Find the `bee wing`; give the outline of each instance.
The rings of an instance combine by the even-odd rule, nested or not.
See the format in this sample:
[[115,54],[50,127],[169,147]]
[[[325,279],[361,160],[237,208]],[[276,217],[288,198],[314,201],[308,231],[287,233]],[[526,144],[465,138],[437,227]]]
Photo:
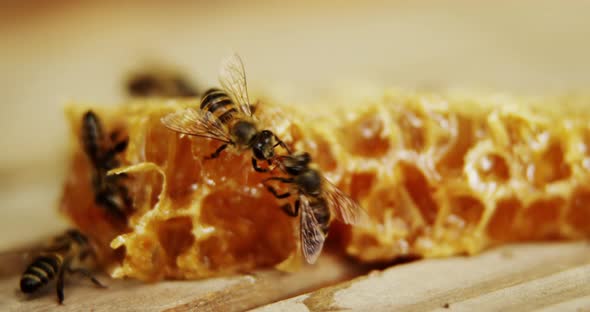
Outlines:
[[248,116],[253,116],[250,107],[250,103],[247,90],[247,84],[245,70],[241,58],[236,54],[233,55],[223,60],[219,75],[219,81],[222,86],[233,98],[241,112]]
[[232,141],[225,126],[211,113],[207,111],[199,110],[192,108],[188,108],[167,115],[161,118],[161,122],[168,128],[174,131],[188,135],[209,138],[221,141],[227,143],[231,143]]
[[324,196],[331,211],[335,213],[336,217],[345,223],[359,225],[366,224],[368,221],[368,216],[366,212],[359,204],[324,177],[322,187]]
[[320,229],[320,226],[313,213],[308,199],[303,195],[299,197],[300,205],[300,236],[302,252],[307,262],[311,264],[315,263],[322,250],[325,239],[324,235]]

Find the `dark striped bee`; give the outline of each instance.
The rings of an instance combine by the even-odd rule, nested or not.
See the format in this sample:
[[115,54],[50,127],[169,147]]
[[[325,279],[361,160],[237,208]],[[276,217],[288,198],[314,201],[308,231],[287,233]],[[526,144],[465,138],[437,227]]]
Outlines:
[[138,97],[150,97],[154,96],[163,97],[195,97],[199,94],[197,89],[189,79],[180,73],[167,68],[152,67],[132,74],[127,81],[126,84],[127,93],[131,96]]
[[74,267],[74,265],[79,265],[89,257],[94,257],[95,253],[86,236],[79,232],[78,230],[70,229],[63,234],[55,238],[51,245],[47,248],[27,267],[22,276],[20,282],[20,288],[22,292],[27,294],[34,293],[57,277],[56,286],[57,295],[60,305],[64,299],[64,282],[65,274],[80,274],[89,279],[97,286],[104,288],[105,286],[98,281],[88,270],[82,267]]
[[118,222],[126,223],[126,213],[132,208],[132,202],[127,189],[124,185],[122,179],[126,178],[125,174],[113,175],[107,175],[108,171],[119,166],[119,162],[117,158],[118,154],[124,152],[128,143],[128,139],[117,140],[118,132],[114,132],[107,138],[104,134],[100,120],[94,112],[88,110],[83,117],[82,128],[82,141],[84,150],[90,161],[93,167],[93,171],[92,184],[95,195],[95,203],[106,210]]
[[217,158],[229,145],[240,151],[251,150],[253,154],[252,163],[255,170],[259,172],[267,172],[268,168],[259,167],[256,161],[266,161],[270,166],[275,155],[274,149],[278,146],[283,147],[290,154],[288,147],[270,130],[260,130],[257,126],[256,118],[252,114],[252,106],[248,97],[246,78],[243,63],[238,55],[233,55],[225,60],[221,68],[219,79],[223,89],[210,89],[203,96],[199,109],[190,108],[172,113],[162,118],[162,123],[171,130],[188,135],[214,139],[223,143],[217,150],[205,159]]
[[[311,264],[315,263],[322,250],[324,242],[328,234],[329,227],[334,217],[348,224],[360,225],[367,221],[367,215],[357,202],[344,193],[322,175],[319,170],[310,167],[312,159],[308,153],[304,152],[278,156],[275,160],[276,165],[289,177],[270,177],[262,181],[264,185],[276,198],[283,199],[296,194],[297,198],[294,203],[287,203],[281,207],[289,216],[296,217],[300,215],[300,237],[302,252],[307,262]],[[281,194],[268,182],[275,181],[290,185],[290,190]]]

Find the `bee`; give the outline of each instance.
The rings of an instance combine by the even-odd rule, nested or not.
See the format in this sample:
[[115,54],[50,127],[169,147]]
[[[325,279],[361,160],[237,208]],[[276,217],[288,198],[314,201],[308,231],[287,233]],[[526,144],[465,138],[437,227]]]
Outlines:
[[[300,216],[300,237],[302,252],[307,262],[311,264],[315,263],[322,250],[324,242],[327,237],[330,225],[334,217],[348,224],[360,225],[367,221],[368,216],[358,203],[343,192],[322,175],[320,171],[311,167],[312,158],[307,152],[300,152],[289,155],[276,156],[275,163],[288,177],[279,177],[275,176],[264,179],[262,183],[276,198],[283,199],[296,195],[297,197],[294,203],[287,203],[280,207],[286,214],[292,217]],[[284,193],[279,193],[269,182],[274,181],[290,185],[290,190]]]
[[118,132],[113,132],[108,139],[104,135],[100,120],[96,114],[92,111],[88,111],[83,115],[82,127],[81,131],[84,150],[93,167],[92,185],[95,195],[94,201],[98,205],[103,208],[113,217],[120,222],[126,222],[126,212],[131,209],[132,202],[127,189],[122,182],[127,176],[123,174],[115,175],[107,175],[108,171],[119,166],[118,155],[126,150],[128,139],[117,140]]
[[63,303],[64,297],[64,278],[66,273],[71,274],[80,274],[89,279],[98,287],[104,288],[106,287],[92,275],[89,270],[82,267],[73,267],[85,261],[89,256],[95,256],[94,250],[85,235],[74,229],[69,229],[63,234],[55,238],[50,246],[43,251],[25,270],[20,280],[20,288],[23,293],[30,294],[35,292],[57,277],[56,290],[59,303]]
[[174,131],[188,135],[213,139],[223,143],[209,156],[204,159],[215,159],[230,145],[239,151],[251,150],[253,154],[252,161],[253,168],[259,172],[269,172],[268,168],[259,167],[258,161],[265,161],[270,166],[275,155],[274,149],[278,146],[282,146],[290,155],[290,151],[286,144],[282,141],[270,130],[260,130],[257,125],[257,121],[252,112],[252,106],[248,97],[246,77],[243,64],[239,56],[235,54],[224,60],[220,70],[219,79],[223,89],[212,88],[205,92],[200,103],[200,109],[190,108],[169,114],[163,117],[161,121],[166,127]]
[[180,73],[166,68],[150,68],[133,74],[126,82],[126,88],[128,95],[136,97],[149,97],[153,96],[168,97],[195,97],[199,94],[197,89],[193,84],[193,83]]

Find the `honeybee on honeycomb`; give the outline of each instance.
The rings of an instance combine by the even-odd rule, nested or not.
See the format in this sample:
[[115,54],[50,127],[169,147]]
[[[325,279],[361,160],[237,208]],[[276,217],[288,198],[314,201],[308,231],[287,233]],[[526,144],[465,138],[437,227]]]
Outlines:
[[[391,261],[399,257],[443,257],[462,254],[472,255],[492,246],[515,241],[551,239],[581,239],[589,236],[590,196],[590,129],[585,109],[573,110],[569,98],[530,98],[505,95],[458,92],[434,93],[387,89],[354,96],[321,99],[316,102],[290,105],[269,98],[256,108],[256,120],[261,129],[270,129],[296,151],[307,151],[324,176],[363,207],[369,219],[366,226],[345,226],[337,217],[330,227],[330,237],[336,237],[335,246],[356,260],[365,263]],[[127,231],[111,229],[92,199],[92,186],[77,183],[93,170],[79,144],[73,146],[69,172],[63,194],[61,209],[76,225],[98,241],[105,255],[120,249],[109,272],[116,278],[130,277],[150,281],[168,278],[193,279],[222,275],[268,267],[291,271],[298,267],[300,251],[298,222],[277,208],[284,204],[264,187],[263,180],[269,176],[251,170],[251,153],[223,153],[219,161],[204,161],[218,146],[219,142],[179,135],[161,124],[162,117],[199,105],[194,99],[154,99],[147,103],[95,108],[106,126],[123,125],[129,137],[128,149],[121,156],[122,167],[114,169],[117,173],[134,174],[129,186],[135,197]],[[66,108],[74,139],[79,142],[82,116],[90,108],[86,105],[76,104]]]
[[111,132],[109,136],[105,135],[102,124],[99,117],[90,109],[83,115],[81,129],[82,143],[85,153],[93,167],[93,171],[91,181],[94,193],[93,197],[96,203],[100,206],[121,226],[125,226],[127,219],[127,215],[132,208],[132,200],[123,181],[127,175],[107,175],[108,171],[121,165],[117,156],[126,150],[128,142],[127,138],[120,139],[117,131]]
[[219,79],[224,91],[216,88],[210,89],[203,95],[199,109],[190,108],[169,114],[161,119],[162,123],[171,130],[184,134],[216,140],[222,143],[207,159],[217,158],[229,145],[240,152],[251,150],[253,155],[251,159],[253,168],[259,172],[265,172],[269,169],[260,167],[256,161],[266,161],[269,166],[275,155],[274,150],[279,145],[290,153],[286,144],[282,141],[271,131],[266,129],[260,130],[256,120],[251,110],[252,105],[248,95],[246,76],[244,66],[239,56],[235,54],[224,60],[220,72]]
[[[279,199],[289,198],[293,195],[297,196],[294,203],[286,203],[280,207],[286,214],[292,217],[300,216],[300,233],[301,249],[306,261],[311,264],[315,263],[320,254],[329,230],[330,224],[333,220],[333,214],[340,220],[347,224],[358,225],[367,221],[364,211],[355,201],[341,191],[322,175],[320,171],[311,167],[312,158],[307,152],[300,152],[290,155],[280,155],[274,161],[288,177],[275,176],[264,179],[263,183],[269,192]],[[291,186],[291,190],[283,193],[278,193],[276,189],[268,182],[277,181]]]

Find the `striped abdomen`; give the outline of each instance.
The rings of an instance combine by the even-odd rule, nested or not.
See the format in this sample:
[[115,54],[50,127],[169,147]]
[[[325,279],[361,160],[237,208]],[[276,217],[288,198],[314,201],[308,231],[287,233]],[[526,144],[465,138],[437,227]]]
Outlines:
[[219,89],[213,88],[206,91],[202,98],[200,108],[206,110],[210,112],[218,118],[222,123],[226,123],[232,119],[232,118],[238,111],[235,104],[231,98],[229,97],[227,93]]
[[330,210],[327,205],[327,203],[321,198],[314,202],[311,203],[311,209],[315,218],[318,222],[320,228],[324,235],[328,234],[329,227],[331,219],[331,214]]
[[58,254],[39,256],[26,270],[21,277],[20,286],[22,292],[27,293],[32,293],[45,285],[57,275],[63,262],[62,256]]

